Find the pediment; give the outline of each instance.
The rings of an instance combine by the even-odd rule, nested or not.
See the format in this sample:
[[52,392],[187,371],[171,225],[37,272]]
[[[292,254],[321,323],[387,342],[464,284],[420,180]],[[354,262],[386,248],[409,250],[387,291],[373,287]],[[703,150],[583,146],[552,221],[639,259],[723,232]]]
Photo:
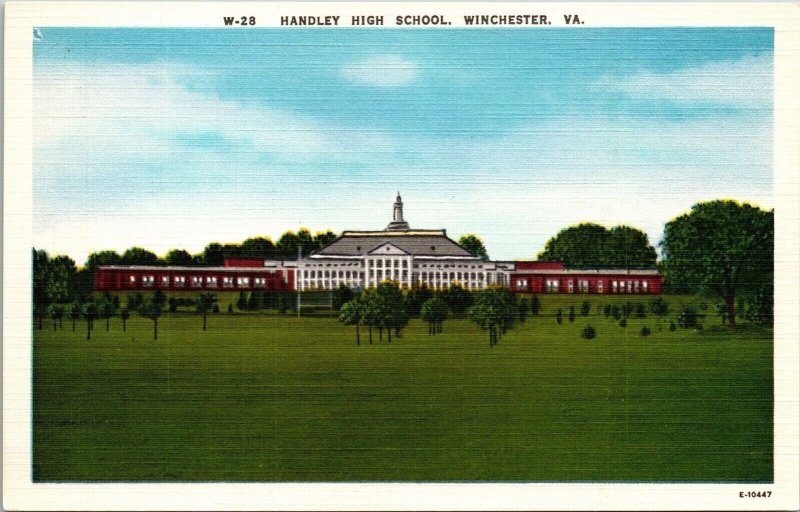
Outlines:
[[368,253],[369,255],[374,256],[386,255],[387,256],[399,256],[403,255],[407,256],[409,253],[401,249],[395,245],[387,242],[380,245]]

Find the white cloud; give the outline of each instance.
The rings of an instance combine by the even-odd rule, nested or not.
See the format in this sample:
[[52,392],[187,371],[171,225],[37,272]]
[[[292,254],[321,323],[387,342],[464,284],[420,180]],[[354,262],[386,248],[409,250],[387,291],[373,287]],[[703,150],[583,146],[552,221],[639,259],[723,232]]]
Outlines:
[[725,105],[763,107],[772,105],[773,79],[773,60],[771,55],[745,56],[737,61],[714,62],[703,65],[665,73],[642,72],[629,77],[605,77],[596,84],[610,91],[621,92],[632,98],[648,100],[657,99],[668,100],[679,104],[706,103]]
[[414,81],[418,74],[418,65],[398,55],[379,55],[344,66],[340,71],[342,77],[354,84],[378,87],[395,87],[407,85]]

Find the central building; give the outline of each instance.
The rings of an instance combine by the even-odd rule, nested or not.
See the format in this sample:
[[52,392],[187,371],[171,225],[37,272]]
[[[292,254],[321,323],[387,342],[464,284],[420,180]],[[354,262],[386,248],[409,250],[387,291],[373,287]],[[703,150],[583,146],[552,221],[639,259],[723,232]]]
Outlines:
[[[504,263],[488,261],[469,252],[447,236],[445,229],[435,230],[412,229],[404,218],[402,200],[399,193],[394,204],[392,220],[383,231],[344,231],[340,237],[297,262],[295,272],[295,287],[299,290],[331,290],[343,284],[353,288],[365,288],[374,287],[386,280],[396,281],[404,290],[420,285],[436,290],[445,289],[454,284],[474,290],[493,285],[508,285],[508,273],[513,270],[513,262]],[[265,262],[265,266],[288,266],[289,262]]]

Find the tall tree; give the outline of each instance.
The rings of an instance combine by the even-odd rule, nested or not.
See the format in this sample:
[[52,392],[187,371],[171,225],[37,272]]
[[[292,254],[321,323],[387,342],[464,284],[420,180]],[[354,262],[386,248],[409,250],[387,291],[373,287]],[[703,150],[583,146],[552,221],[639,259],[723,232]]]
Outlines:
[[102,265],[116,265],[121,264],[122,260],[121,256],[116,251],[110,250],[90,253],[84,266],[92,269]]
[[121,258],[121,263],[127,265],[154,265],[159,264],[159,260],[156,254],[150,251],[140,247],[131,247],[124,252]]
[[354,325],[356,328],[356,334],[357,346],[360,346],[360,332],[359,328],[362,322],[362,314],[361,301],[358,299],[352,299],[341,306],[339,313],[339,321],[345,325]]
[[187,251],[183,249],[172,249],[165,255],[165,260],[168,265],[179,266],[188,266],[193,264],[193,258],[191,254]]
[[471,253],[484,259],[489,259],[488,253],[481,239],[473,234],[467,234],[460,237],[458,244],[459,245]]
[[728,321],[731,326],[736,324],[736,300],[740,293],[758,290],[763,284],[771,285],[774,265],[774,212],[729,200],[718,200],[694,205],[690,212],[674,219],[666,224],[662,242],[663,266],[666,280],[681,282],[695,289],[711,291],[726,303]]
[[211,266],[222,266],[224,261],[223,249],[222,245],[216,242],[211,242],[204,249],[202,256],[203,264]]
[[555,261],[564,263],[567,267],[606,267],[629,268],[651,268],[655,266],[657,254],[655,250],[650,244],[646,234],[634,228],[626,226],[616,226],[610,229],[594,223],[584,223],[579,225],[569,227],[561,231],[547,242],[544,250],[538,256],[539,261]]
[[469,311],[468,315],[470,319],[483,329],[489,332],[489,344],[492,348],[499,340],[513,325],[518,316],[518,310],[514,303],[513,297],[507,288],[491,287],[482,290],[477,294],[475,304]]
[[45,250],[38,250],[34,248],[32,254],[33,284],[32,296],[33,302],[33,312],[34,316],[37,320],[38,329],[43,329],[43,319],[46,314],[49,303],[48,291],[49,261],[49,257]]
[[158,336],[158,321],[163,312],[163,305],[154,300],[149,300],[139,307],[139,314],[143,317],[150,319],[154,325],[154,340],[157,340]]
[[203,331],[206,331],[207,327],[207,316],[209,312],[213,309],[214,304],[216,304],[218,300],[216,294],[210,293],[201,293],[198,297],[197,311],[201,313],[203,321],[202,326]]
[[408,316],[405,311],[404,306],[404,298],[402,292],[396,282],[387,281],[378,285],[376,289],[376,294],[378,298],[378,307],[380,314],[379,329],[386,328],[389,342],[391,343],[392,337],[392,330],[394,330],[397,337],[399,337],[401,329],[407,325],[408,321]]
[[122,321],[123,332],[126,332],[126,325],[127,321],[130,317],[130,312],[127,308],[123,308],[120,313],[120,317]]
[[93,302],[89,302],[83,305],[83,315],[86,320],[87,324],[87,340],[91,340],[91,333],[93,330],[93,322],[97,315],[97,305]]
[[110,318],[114,316],[117,310],[112,300],[108,300],[108,298],[105,298],[99,303],[98,308],[100,316],[106,320],[106,332],[109,332],[110,326]]
[[429,335],[434,335],[442,332],[443,321],[447,318],[449,311],[447,303],[442,298],[434,297],[427,300],[422,304],[420,312],[420,318],[429,323]]
[[332,291],[332,306],[336,311],[340,310],[343,305],[348,302],[352,300],[355,296],[353,290],[345,284],[341,283],[336,289]]

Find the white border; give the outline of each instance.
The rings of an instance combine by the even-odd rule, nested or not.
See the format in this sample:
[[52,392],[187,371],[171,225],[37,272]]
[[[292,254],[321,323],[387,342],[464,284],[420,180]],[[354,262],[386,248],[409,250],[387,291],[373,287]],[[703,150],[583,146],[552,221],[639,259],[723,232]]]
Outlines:
[[[697,510],[704,509],[751,510],[797,510],[800,506],[798,393],[800,388],[799,258],[800,252],[800,171],[800,111],[796,97],[800,90],[800,5],[787,3],[540,3],[534,4],[512,3],[370,3],[125,3],[7,2],[5,14],[5,177],[3,281],[4,338],[3,381],[3,482],[4,508],[48,510],[127,509],[150,510],[260,510],[264,509],[395,510],[415,508],[432,510],[541,509]],[[459,28],[459,14],[502,13],[543,13],[556,23],[561,14],[579,13],[588,27],[733,26],[766,26],[775,28],[775,202],[776,206],[775,441],[775,484],[273,484],[32,484],[30,480],[30,249],[32,244],[31,147],[32,27],[49,26],[221,27],[221,17],[233,13],[257,17],[259,26],[278,26],[279,15],[339,15],[343,20],[354,14],[384,14],[389,29],[396,14],[445,14]],[[770,499],[741,499],[739,491],[772,490]]]

